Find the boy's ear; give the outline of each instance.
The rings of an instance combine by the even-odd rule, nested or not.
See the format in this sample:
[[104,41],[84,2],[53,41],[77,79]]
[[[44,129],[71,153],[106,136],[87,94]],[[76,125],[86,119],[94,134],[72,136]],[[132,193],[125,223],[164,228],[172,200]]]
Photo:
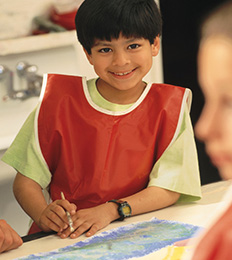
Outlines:
[[152,46],[152,56],[157,56],[159,52],[160,48],[160,37],[158,36],[154,39],[154,43],[150,46]]
[[84,47],[83,48],[84,52],[87,58],[91,65],[93,65],[91,53],[90,55]]

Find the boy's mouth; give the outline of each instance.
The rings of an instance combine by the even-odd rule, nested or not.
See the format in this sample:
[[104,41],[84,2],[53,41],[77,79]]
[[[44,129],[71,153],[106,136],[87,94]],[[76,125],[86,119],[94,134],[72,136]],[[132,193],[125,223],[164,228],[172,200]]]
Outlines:
[[113,72],[111,73],[117,76],[123,76],[128,75],[134,71],[135,71],[136,67],[135,69],[129,71],[123,72]]
[[120,73],[114,72],[115,75],[121,76],[126,75],[132,72],[132,69],[131,71]]

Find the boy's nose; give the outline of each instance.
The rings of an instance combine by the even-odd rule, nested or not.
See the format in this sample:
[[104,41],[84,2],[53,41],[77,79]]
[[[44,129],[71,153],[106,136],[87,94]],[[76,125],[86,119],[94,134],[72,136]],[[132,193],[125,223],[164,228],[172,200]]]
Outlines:
[[119,52],[115,52],[113,56],[113,65],[120,66],[124,66],[124,65],[129,63],[130,62],[129,57],[126,53],[122,51],[117,51]]

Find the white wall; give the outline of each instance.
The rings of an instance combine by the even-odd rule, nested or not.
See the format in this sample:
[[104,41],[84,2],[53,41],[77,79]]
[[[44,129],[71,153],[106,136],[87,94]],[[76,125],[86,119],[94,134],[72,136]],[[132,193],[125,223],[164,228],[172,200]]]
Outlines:
[[0,0],[0,20],[1,24],[0,29],[0,40],[17,37],[22,37],[27,35],[31,32],[33,27],[32,22],[33,18],[38,15],[44,14],[48,15],[48,13],[52,4],[53,0],[19,0],[21,1],[15,0]]

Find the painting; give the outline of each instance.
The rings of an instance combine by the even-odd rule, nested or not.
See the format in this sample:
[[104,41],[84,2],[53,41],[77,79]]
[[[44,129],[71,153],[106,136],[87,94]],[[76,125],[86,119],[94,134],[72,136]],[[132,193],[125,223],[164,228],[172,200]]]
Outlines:
[[171,245],[177,241],[187,239],[194,236],[194,235],[201,227],[174,221],[162,220],[153,217],[151,220],[147,221],[138,222],[119,227],[111,230],[102,232],[83,241],[78,242],[72,245],[52,251],[30,255],[25,257],[17,258],[21,260],[28,260],[47,259],[51,260],[55,259],[58,260],[68,259],[89,260],[93,259],[110,260],[114,259],[123,260],[142,257],[146,256],[158,250]]

